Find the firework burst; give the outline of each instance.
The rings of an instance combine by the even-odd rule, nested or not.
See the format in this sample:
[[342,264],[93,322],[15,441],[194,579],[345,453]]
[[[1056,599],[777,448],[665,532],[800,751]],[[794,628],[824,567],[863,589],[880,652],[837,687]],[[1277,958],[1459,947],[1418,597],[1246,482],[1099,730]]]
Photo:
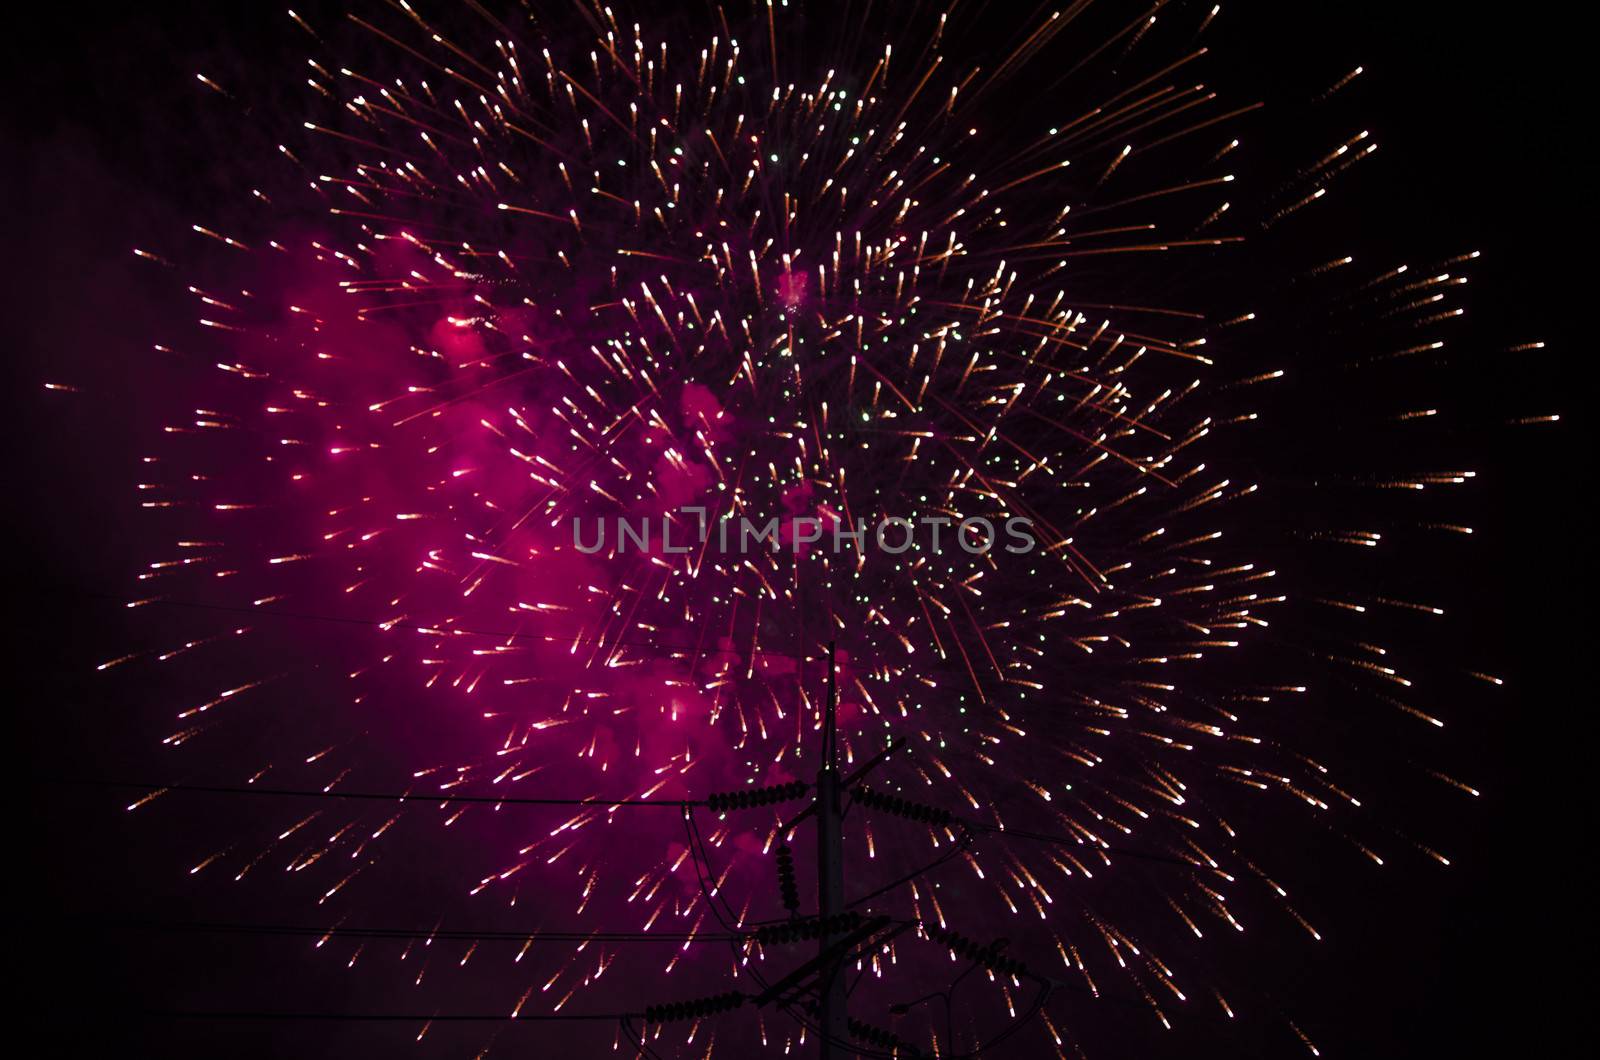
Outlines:
[[[397,5],[320,17],[290,13],[306,52],[304,101],[271,103],[214,70],[196,76],[247,121],[251,209],[192,221],[191,241],[134,251],[185,289],[195,323],[156,346],[183,412],[143,458],[139,503],[173,533],[129,605],[190,623],[176,641],[106,662],[106,670],[189,664],[208,688],[182,704],[165,743],[207,784],[308,794],[263,825],[213,840],[188,869],[246,885],[283,870],[328,924],[317,945],[415,985],[468,976],[514,1016],[713,994],[782,978],[793,952],[749,933],[787,919],[773,864],[795,805],[674,814],[681,801],[808,780],[816,772],[829,644],[837,652],[841,758],[853,770],[893,746],[854,805],[846,840],[858,910],[908,927],[861,956],[852,1010],[921,1051],[962,1056],[1003,1039],[1007,1055],[1070,1055],[1098,1004],[1130,1004],[1159,1024],[1276,1012],[1261,982],[1238,981],[1232,936],[1283,926],[1317,940],[1319,929],[1275,877],[1268,844],[1297,827],[1382,864],[1394,849],[1448,862],[1369,808],[1317,744],[1342,695],[1381,705],[1393,724],[1443,722],[1410,695],[1414,679],[1349,623],[1373,609],[1430,615],[1436,607],[1321,575],[1306,549],[1381,547],[1385,530],[1295,508],[1283,461],[1252,434],[1291,374],[1324,370],[1309,351],[1359,335],[1357,364],[1405,362],[1442,344],[1471,254],[1419,269],[1369,269],[1279,237],[1377,147],[1364,131],[1333,138],[1284,175],[1245,161],[1237,128],[1254,110],[1194,82],[1215,12],[1208,4],[1105,17],[1076,6],[1026,17],[953,8],[891,26],[823,30],[788,6],[641,22],[604,6],[536,16]],[[651,1027],[640,1047],[708,1056],[794,1051],[807,1037],[805,1012],[758,1010]],[[399,904],[442,938],[373,941],[356,930],[420,857],[436,858],[430,884]],[[1341,480],[1361,497],[1447,488],[1473,473],[1451,469]],[[449,935],[488,907],[540,927],[510,947]],[[948,932],[1009,944],[1028,970],[961,960]],[[730,550],[716,530],[745,520],[776,525],[772,541]],[[1027,526],[1032,547],[1008,549],[990,527]],[[888,520],[910,538],[902,551],[872,533]],[[891,795],[938,813],[909,822]],[[1409,427],[1435,410],[1382,411]],[[645,951],[628,932],[682,942]],[[1471,530],[1409,515],[1441,535]]]

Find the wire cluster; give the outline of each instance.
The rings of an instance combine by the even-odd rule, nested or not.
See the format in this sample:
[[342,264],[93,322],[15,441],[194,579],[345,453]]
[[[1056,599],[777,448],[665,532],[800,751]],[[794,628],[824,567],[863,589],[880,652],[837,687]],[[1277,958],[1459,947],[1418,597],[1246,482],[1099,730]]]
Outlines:
[[723,993],[699,999],[649,1006],[645,1008],[644,1017],[647,1023],[662,1023],[701,1018],[737,1009],[745,1003],[747,996],[737,991]]
[[798,912],[800,901],[792,851],[787,844],[779,845],[776,855],[778,877],[784,906],[792,915]]
[[879,792],[863,786],[854,792],[855,801],[866,807],[928,824],[947,825],[952,821],[952,815],[946,810]]
[[923,929],[930,939],[946,946],[957,955],[974,962],[996,973],[1019,976],[1027,973],[1026,965],[1020,961],[1000,955],[1000,951],[1006,940],[994,940],[985,947],[959,933],[924,924]]
[[898,1054],[910,1057],[919,1057],[923,1055],[920,1050],[901,1039],[891,1032],[852,1018],[848,1020],[849,1033],[852,1037],[879,1048],[891,1050]]
[[807,785],[800,780],[785,784],[763,788],[714,793],[707,798],[706,805],[714,812],[720,813],[735,809],[745,809],[797,799],[806,793]]
[[853,930],[863,922],[861,914],[852,911],[825,918],[809,917],[780,924],[764,925],[755,931],[755,941],[761,944],[784,943],[818,939],[823,936],[840,934]]

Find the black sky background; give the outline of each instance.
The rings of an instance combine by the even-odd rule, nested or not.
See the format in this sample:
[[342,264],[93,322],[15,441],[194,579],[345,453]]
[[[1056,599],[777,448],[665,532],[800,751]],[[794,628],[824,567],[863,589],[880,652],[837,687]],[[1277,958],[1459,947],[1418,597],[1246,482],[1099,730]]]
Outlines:
[[[1371,126],[1384,148],[1360,184],[1361,221],[1391,246],[1485,251],[1469,302],[1476,327],[1549,342],[1553,352],[1505,362],[1463,384],[1465,403],[1497,402],[1509,415],[1560,411],[1563,425],[1496,433],[1479,468],[1477,562],[1458,571],[1471,631],[1445,649],[1504,672],[1512,685],[1501,714],[1478,714],[1472,762],[1486,792],[1451,872],[1397,874],[1355,895],[1318,962],[1285,970],[1285,987],[1342,1046],[1323,1055],[1385,1057],[1478,1056],[1502,1036],[1529,1054],[1547,1056],[1584,1015],[1590,940],[1592,695],[1586,676],[1592,654],[1589,389],[1586,373],[1594,246],[1593,85],[1563,4],[1500,6],[1362,1],[1338,5],[1226,4],[1227,41],[1259,95],[1313,65],[1332,75],[1365,64]],[[198,1028],[149,1019],[140,1011],[173,1003],[160,984],[216,961],[233,984],[251,986],[250,960],[214,941],[175,940],[114,925],[183,911],[160,882],[180,855],[122,833],[116,797],[43,783],[42,777],[114,775],[137,731],[91,678],[126,621],[113,605],[60,591],[94,586],[117,599],[139,554],[126,495],[129,426],[96,422],[41,393],[44,379],[94,376],[111,388],[131,374],[158,321],[127,294],[126,249],[212,190],[212,176],[167,123],[193,89],[195,60],[236,49],[276,7],[228,13],[160,4],[111,10],[83,4],[29,9],[5,40],[0,227],[3,232],[8,522],[17,539],[4,570],[17,660],[7,670],[14,734],[11,863],[15,1024],[32,1022],[61,1056],[113,1048],[125,1055],[321,1055],[330,1041],[354,1055],[378,1055],[367,1028]],[[241,27],[234,40],[214,36],[228,23]],[[1267,1055],[1298,1055],[1291,1040]]]

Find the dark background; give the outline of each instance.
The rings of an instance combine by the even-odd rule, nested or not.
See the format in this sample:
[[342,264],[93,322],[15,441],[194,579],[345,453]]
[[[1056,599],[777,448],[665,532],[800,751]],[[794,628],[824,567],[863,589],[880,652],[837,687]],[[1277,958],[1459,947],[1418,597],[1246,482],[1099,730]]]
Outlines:
[[[1495,401],[1510,415],[1560,411],[1562,425],[1499,432],[1487,441],[1474,496],[1477,562],[1458,571],[1465,607],[1440,650],[1507,676],[1500,713],[1477,713],[1465,757],[1485,791],[1450,872],[1393,876],[1353,897],[1316,963],[1283,969],[1281,992],[1312,1013],[1325,1056],[1475,1056],[1503,1037],[1534,1056],[1553,1052],[1586,1013],[1590,883],[1591,692],[1586,676],[1592,622],[1587,359],[1593,241],[1592,82],[1567,5],[1531,2],[1507,7],[1362,1],[1337,5],[1225,4],[1225,42],[1238,79],[1262,96],[1316,68],[1332,79],[1364,63],[1365,114],[1383,149],[1358,180],[1356,216],[1385,246],[1486,252],[1468,301],[1476,327],[1551,344],[1543,355],[1508,355],[1459,381],[1466,404]],[[97,1044],[139,1055],[217,1055],[198,1030],[151,1023],[138,1010],[167,1003],[159,984],[175,976],[204,977],[206,960],[228,964],[229,954],[105,926],[130,911],[174,909],[157,885],[180,855],[128,840],[105,793],[41,784],[40,776],[113,773],[136,732],[88,671],[115,646],[126,619],[110,604],[61,593],[61,585],[98,587],[117,598],[138,555],[125,520],[129,430],[40,397],[42,380],[93,375],[107,388],[134,373],[155,313],[124,293],[127,248],[214,190],[205,156],[169,125],[194,91],[192,72],[213,56],[248,51],[257,26],[282,12],[256,4],[237,13],[161,4],[116,9],[66,5],[9,15],[3,90],[4,363],[7,376],[7,521],[17,538],[3,567],[12,617],[7,639],[21,654],[6,671],[13,728],[10,866],[14,1027],[31,1024],[66,1055]],[[250,1044],[253,1031],[227,1027],[228,1051],[261,1055],[294,1047],[293,1035]],[[364,1029],[300,1029],[362,1056]],[[1238,1055],[1233,1047],[1183,1039],[1181,1055]]]

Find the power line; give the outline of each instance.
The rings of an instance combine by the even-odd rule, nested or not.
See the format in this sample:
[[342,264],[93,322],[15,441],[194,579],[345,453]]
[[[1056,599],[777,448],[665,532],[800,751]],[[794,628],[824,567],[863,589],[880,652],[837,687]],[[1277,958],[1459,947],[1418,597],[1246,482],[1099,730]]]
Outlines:
[[102,787],[152,791],[155,795],[172,792],[402,802],[423,802],[507,805],[531,805],[681,808],[686,805],[705,806],[706,800],[678,799],[610,799],[593,796],[584,798],[501,796],[437,793],[407,793],[275,788],[177,783],[160,783],[88,778],[47,778],[41,782],[65,786]]
[[738,941],[752,936],[735,932],[637,932],[546,930],[522,932],[508,930],[430,929],[401,927],[351,926],[319,927],[315,926],[240,922],[182,921],[136,921],[113,923],[109,927],[133,931],[161,931],[274,936],[339,937],[370,939],[421,939],[453,941],[562,942],[723,942]]
[[[170,793],[252,795],[295,798],[452,804],[587,806],[614,808],[637,808],[646,807],[676,809],[712,806],[714,799],[611,799],[599,797],[537,797],[434,793],[408,793],[275,788],[87,778],[44,778],[39,778],[42,783],[66,786],[113,788],[148,791],[155,795]],[[1114,846],[1103,846],[1072,835],[1053,834],[1008,827],[951,815],[950,823],[987,834],[1024,839],[1075,848],[1087,847],[1095,851],[1164,863],[1216,875],[1229,875],[1223,869],[1183,858]],[[1247,868],[1233,871],[1250,875],[1262,875]],[[785,832],[800,821],[798,817],[779,831]],[[727,809],[718,802],[714,809]]]
[[144,1010],[142,1014],[148,1017],[178,1019],[270,1021],[323,1021],[428,1023],[433,1022],[616,1022],[629,1017],[639,1017],[641,1013],[593,1013],[461,1014],[381,1013],[246,1010]]

